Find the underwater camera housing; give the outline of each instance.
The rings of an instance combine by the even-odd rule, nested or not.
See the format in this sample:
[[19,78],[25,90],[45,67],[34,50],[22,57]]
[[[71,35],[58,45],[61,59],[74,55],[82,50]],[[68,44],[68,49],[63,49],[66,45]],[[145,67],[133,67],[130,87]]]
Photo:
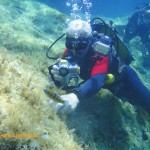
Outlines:
[[59,75],[62,76],[63,80],[61,81],[61,85],[64,87],[70,86],[69,85],[72,79],[74,80],[73,86],[78,86],[79,77],[80,71],[80,67],[76,64],[78,63],[72,62],[67,61],[69,60],[63,59],[59,59],[58,64],[59,71]]

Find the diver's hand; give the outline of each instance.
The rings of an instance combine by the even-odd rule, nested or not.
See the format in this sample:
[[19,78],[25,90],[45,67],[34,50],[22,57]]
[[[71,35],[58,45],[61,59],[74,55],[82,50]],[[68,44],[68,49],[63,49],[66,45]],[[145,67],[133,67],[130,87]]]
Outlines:
[[56,113],[59,114],[67,114],[73,111],[77,106],[79,102],[78,97],[73,93],[69,93],[71,94],[62,95],[60,96],[63,102],[64,103],[58,103],[56,106]]
[[55,80],[61,82],[63,78],[61,78],[63,77],[59,75],[59,69],[57,65],[53,65],[52,67],[51,74],[53,75],[54,79]]

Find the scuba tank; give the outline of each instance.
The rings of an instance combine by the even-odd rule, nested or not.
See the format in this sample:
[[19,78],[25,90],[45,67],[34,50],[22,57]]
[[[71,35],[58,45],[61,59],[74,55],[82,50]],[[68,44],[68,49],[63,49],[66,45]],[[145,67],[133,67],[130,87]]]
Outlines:
[[119,56],[125,63],[125,64],[129,65],[134,59],[127,47],[125,45],[118,36],[117,33],[116,29],[112,27],[112,23],[111,21],[111,25],[106,24],[105,21],[100,18],[96,18],[92,19],[90,23],[92,28],[92,31],[95,32],[96,30],[97,34],[102,34],[102,33],[106,36],[110,37],[111,38],[113,42],[112,41],[112,46],[114,46],[114,48],[115,48],[117,52],[117,56]]

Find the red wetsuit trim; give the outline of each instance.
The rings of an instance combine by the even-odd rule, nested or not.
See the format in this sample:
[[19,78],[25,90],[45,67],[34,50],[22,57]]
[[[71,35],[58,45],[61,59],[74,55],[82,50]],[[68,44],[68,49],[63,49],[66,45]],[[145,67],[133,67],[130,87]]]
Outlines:
[[63,57],[66,57],[68,50],[68,48],[66,48],[64,52]]
[[103,73],[107,73],[108,69],[109,60],[108,56],[105,56],[105,58],[104,56],[102,60],[98,60],[96,61],[94,66],[93,67],[91,72],[91,76],[93,76],[97,74]]

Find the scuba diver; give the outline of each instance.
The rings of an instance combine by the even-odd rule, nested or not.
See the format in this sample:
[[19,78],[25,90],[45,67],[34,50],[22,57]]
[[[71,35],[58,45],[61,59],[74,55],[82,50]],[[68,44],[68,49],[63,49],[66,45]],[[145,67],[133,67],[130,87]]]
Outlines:
[[125,33],[123,41],[128,44],[130,41],[132,39],[137,36],[139,36],[141,40],[142,44],[142,48],[141,53],[142,51],[143,66],[147,68],[150,68],[150,3],[145,3],[147,4],[142,4],[142,5],[137,7],[135,12],[130,18],[127,24],[125,29]]
[[[66,32],[66,49],[62,57],[58,59],[54,65],[49,66],[50,77],[56,86],[62,88],[67,91],[67,94],[59,96],[63,102],[56,105],[56,111],[59,113],[66,114],[74,110],[82,99],[88,98],[94,96],[102,88],[108,89],[110,91],[119,98],[125,98],[131,103],[135,105],[141,105],[146,111],[150,112],[150,91],[144,86],[142,82],[139,78],[136,73],[129,65],[133,59],[131,55],[126,47],[123,43],[118,37],[115,30],[112,28],[101,19],[99,18],[95,18],[89,23],[85,21],[81,20],[77,20],[71,21],[68,25]],[[69,82],[73,77],[75,81],[75,86],[68,86]],[[78,79],[79,75],[84,82],[78,83]],[[47,51],[47,56],[49,57]]]

